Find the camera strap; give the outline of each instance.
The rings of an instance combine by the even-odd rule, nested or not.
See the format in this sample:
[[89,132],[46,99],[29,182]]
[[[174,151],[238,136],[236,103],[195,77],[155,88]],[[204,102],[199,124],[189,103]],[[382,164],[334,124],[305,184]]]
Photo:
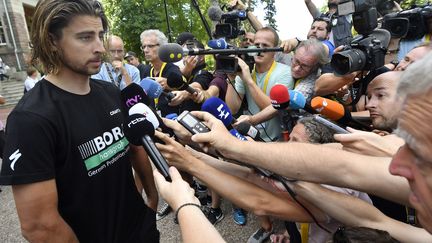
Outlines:
[[[270,68],[265,77],[265,78],[262,90],[263,90],[264,93],[267,94],[266,92],[268,84],[269,79],[276,66],[276,61],[273,61],[273,62]],[[252,73],[252,77],[256,85],[257,84],[258,86],[257,81],[257,80],[255,68],[254,68]]]
[[[107,64],[105,62],[105,67],[111,82],[118,87],[120,87],[120,83],[122,79],[122,75],[120,73],[118,76],[116,80],[114,80],[113,76],[110,70],[109,69]],[[114,71],[114,68],[113,69]]]

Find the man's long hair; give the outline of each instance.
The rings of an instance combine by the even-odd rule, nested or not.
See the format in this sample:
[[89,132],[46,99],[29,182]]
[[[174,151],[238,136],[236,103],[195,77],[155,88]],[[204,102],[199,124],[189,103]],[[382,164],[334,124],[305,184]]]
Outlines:
[[30,46],[32,49],[31,64],[35,66],[40,66],[43,72],[57,74],[61,68],[62,62],[62,53],[54,48],[54,41],[62,39],[62,31],[70,22],[75,16],[93,16],[101,18],[104,31],[108,33],[108,20],[104,13],[101,3],[95,0],[40,0],[36,6],[36,10],[33,16],[32,26],[30,36]]

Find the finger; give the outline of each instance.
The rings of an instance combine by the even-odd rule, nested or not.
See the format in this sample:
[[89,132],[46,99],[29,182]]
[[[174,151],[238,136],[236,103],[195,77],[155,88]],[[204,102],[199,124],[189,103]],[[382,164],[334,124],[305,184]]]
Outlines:
[[356,135],[351,134],[334,134],[334,139],[342,143],[350,142],[358,140]]
[[176,168],[176,167],[171,166],[169,169],[169,173],[173,182],[179,180],[183,180],[179,172]]
[[160,132],[156,130],[155,132],[155,136],[160,139],[167,144],[169,144],[174,140],[170,139],[170,138],[167,134]]
[[350,132],[350,133],[361,132],[361,131],[350,127],[346,127],[346,130]]
[[192,111],[191,114],[195,116],[197,118],[208,123],[210,125],[216,124],[219,120],[209,113],[208,112],[196,111]]
[[153,173],[153,174],[156,186],[159,192],[160,190],[161,192],[161,188],[162,188],[167,184],[165,183],[170,183],[165,180],[165,179],[156,168],[155,170],[154,168]]

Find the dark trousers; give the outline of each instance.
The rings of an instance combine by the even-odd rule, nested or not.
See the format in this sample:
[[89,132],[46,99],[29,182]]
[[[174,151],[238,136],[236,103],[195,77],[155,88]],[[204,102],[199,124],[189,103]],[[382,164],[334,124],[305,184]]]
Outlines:
[[5,74],[0,74],[0,81],[3,81],[4,79],[5,76],[7,80],[8,78],[9,80],[9,76]]

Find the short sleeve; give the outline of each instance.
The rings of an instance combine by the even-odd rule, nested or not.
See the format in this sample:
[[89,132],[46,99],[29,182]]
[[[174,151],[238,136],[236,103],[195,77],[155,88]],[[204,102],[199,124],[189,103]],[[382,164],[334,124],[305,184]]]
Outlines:
[[0,176],[0,184],[8,185],[32,183],[51,179],[55,177],[55,172],[56,134],[54,127],[49,121],[39,116],[29,112],[15,111],[8,116],[6,131],[6,140],[3,157],[3,161]]
[[240,94],[244,95],[246,92],[243,80],[238,76],[236,76],[235,81],[235,88],[239,94]]

